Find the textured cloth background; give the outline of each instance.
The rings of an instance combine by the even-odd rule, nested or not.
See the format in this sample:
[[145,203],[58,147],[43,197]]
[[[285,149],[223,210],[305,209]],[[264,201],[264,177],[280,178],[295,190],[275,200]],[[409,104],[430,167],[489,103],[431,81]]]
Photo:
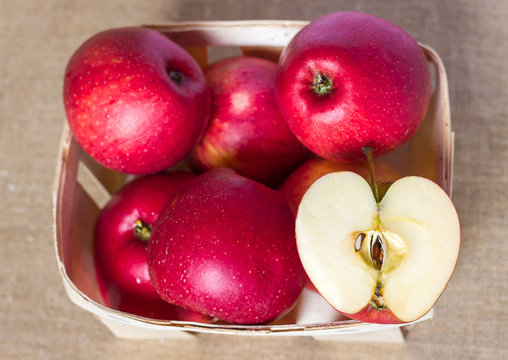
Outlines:
[[[215,1],[196,0],[126,1],[89,0],[85,1],[15,1],[1,0],[0,5],[0,321],[0,359],[149,359],[162,358],[195,359],[363,359],[368,358],[401,359],[504,359],[508,353],[508,238],[506,234],[508,197],[508,2],[489,0],[426,1],[414,0],[380,1],[373,0]],[[368,12],[385,18],[404,28],[418,40],[435,48],[444,61],[449,77],[453,128],[456,133],[456,147],[453,198],[461,218],[462,242],[460,258],[453,278],[437,305],[434,319],[414,326],[409,333],[405,345],[350,344],[318,341],[308,338],[258,338],[206,335],[198,335],[195,340],[131,341],[117,339],[90,314],[74,306],[66,296],[57,270],[52,241],[52,214],[51,193],[59,139],[64,118],[61,96],[62,77],[66,63],[75,49],[86,39],[97,32],[112,27],[173,20],[270,19],[310,19],[337,10],[355,10]]]

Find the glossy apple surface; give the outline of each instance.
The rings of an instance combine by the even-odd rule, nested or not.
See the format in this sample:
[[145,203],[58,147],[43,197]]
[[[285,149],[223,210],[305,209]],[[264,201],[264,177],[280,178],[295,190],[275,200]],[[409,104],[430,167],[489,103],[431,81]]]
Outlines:
[[231,57],[208,66],[205,70],[205,75],[213,94],[211,119],[207,131],[193,152],[189,162],[197,169],[206,170],[216,167],[230,167],[238,173],[249,178],[268,185],[278,184],[299,164],[310,157],[311,153],[294,136],[280,113],[276,103],[274,90],[277,67],[276,63],[265,59],[250,57]]
[[152,227],[162,210],[196,175],[187,172],[179,171],[138,178],[130,182],[114,195],[101,211],[96,223],[94,245],[94,255],[96,272],[99,288],[106,305],[112,308],[143,316],[164,319],[183,320],[192,319],[204,321],[205,318],[186,310],[180,309],[161,300],[151,283],[147,263],[147,245]]
[[218,168],[210,170],[199,177],[188,187],[160,215],[149,243],[148,262],[153,284],[160,296],[168,302],[229,322],[244,324],[252,324],[268,322],[290,309],[302,291],[305,281],[305,274],[297,254],[294,230],[294,218],[286,202],[279,193],[263,185],[236,174],[232,169]]
[[185,157],[192,149],[205,131],[209,116],[211,99],[209,90],[199,65],[185,50],[158,32],[140,27],[131,27],[108,30],[95,35],[82,44],[69,61],[65,73],[63,95],[68,123],[76,140],[90,156],[106,167],[125,173],[136,174],[152,174],[166,169]]
[[363,321],[377,323],[405,323],[419,319],[429,311],[443,292],[455,268],[460,246],[460,227],[457,213],[449,197],[439,186],[430,180],[415,176],[403,177],[392,184],[382,199],[376,198],[370,185],[360,176],[352,172],[343,171],[325,175],[315,182],[305,194],[300,204],[296,221],[297,246],[302,263],[313,284],[330,305],[348,317]]
[[362,147],[370,146],[376,156],[384,154],[403,144],[415,133],[423,118],[429,102],[430,92],[430,72],[423,51],[412,37],[394,24],[368,14],[353,12],[338,12],[318,18],[298,32],[281,54],[276,88],[276,96],[279,107],[289,126],[299,140],[315,153],[330,160],[351,162],[363,159]]
[[[343,171],[350,171],[358,174],[368,181],[370,181],[371,177],[368,164],[366,162],[356,163],[349,163],[337,162],[319,158],[315,158],[305,162],[287,177],[279,188],[279,192],[283,193],[295,215],[301,200],[305,193],[312,184],[321,177],[329,173]],[[399,173],[386,163],[382,161],[376,161],[376,177],[379,182],[385,182],[389,183],[394,181],[401,177]]]
[[100,268],[96,268],[96,273],[100,292],[105,305],[110,308],[124,312],[153,319],[185,321],[207,323],[212,322],[212,318],[203,314],[174,305],[168,303],[160,298],[146,297],[142,295],[138,295],[124,291],[119,288],[108,279],[103,276]]

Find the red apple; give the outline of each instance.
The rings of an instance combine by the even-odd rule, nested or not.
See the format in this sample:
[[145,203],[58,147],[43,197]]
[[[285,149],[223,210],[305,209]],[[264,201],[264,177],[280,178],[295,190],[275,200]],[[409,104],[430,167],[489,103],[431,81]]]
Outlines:
[[[283,194],[291,208],[292,212],[297,215],[298,207],[305,193],[314,182],[323,176],[330,173],[342,171],[350,171],[358,174],[368,181],[372,180],[371,179],[368,163],[341,163],[319,158],[315,158],[305,162],[301,165],[293,172],[288,176],[279,188],[279,191]],[[379,182],[390,183],[400,178],[400,174],[385,162],[376,161],[376,177]],[[317,290],[309,278],[306,283],[306,287],[317,292]]]
[[338,161],[355,161],[363,159],[362,147],[370,146],[376,155],[387,153],[404,143],[415,133],[423,118],[429,102],[430,92],[430,72],[423,51],[412,37],[394,24],[371,15],[353,12],[337,12],[315,20],[298,32],[281,54],[276,87],[276,96],[279,107],[289,126],[299,140],[315,153],[327,159]]
[[209,118],[211,95],[199,65],[185,50],[158,32],[140,27],[114,29],[102,32],[90,38],[74,53],[67,66],[64,82],[63,96],[68,122],[75,138],[87,153],[102,165],[117,171],[134,174],[152,174],[168,168],[183,158],[190,152],[204,132]]
[[281,194],[263,185],[236,174],[232,169],[218,168],[207,171],[191,183],[161,214],[155,225],[148,249],[148,263],[153,284],[161,297],[171,303],[233,323],[251,324],[268,322],[286,311],[295,303],[303,288],[305,281],[305,275],[297,253],[294,229],[294,218],[289,207]]
[[205,69],[205,76],[212,90],[213,97],[211,119],[207,131],[193,152],[190,161],[193,167],[202,170],[206,170],[216,167],[228,167],[234,169],[239,174],[268,185],[276,185],[300,163],[310,157],[311,153],[294,136],[279,111],[275,99],[274,90],[277,67],[276,63],[265,59],[250,57],[231,57],[213,64]]
[[312,283],[329,304],[346,316],[362,321],[377,323],[404,323],[417,320],[429,311],[443,292],[455,268],[460,246],[460,226],[456,210],[446,193],[435,183],[428,179],[416,176],[407,176],[394,181],[383,196],[375,182],[372,186],[359,175],[347,170],[324,175],[311,185],[305,194],[300,204],[296,221],[297,246],[302,263]]
[[[358,174],[368,181],[370,181],[371,177],[368,164],[366,162],[362,163],[341,163],[319,158],[315,158],[307,161],[300,166],[293,172],[289,175],[279,188],[279,192],[283,193],[295,215],[301,200],[308,188],[317,180],[324,175],[329,173],[341,171],[350,171]],[[376,161],[376,176],[379,182],[383,182],[390,183],[400,178],[400,174],[385,162],[381,161]]]
[[140,296],[127,292],[121,290],[102,275],[101,270],[97,267],[97,278],[99,285],[99,289],[103,298],[105,305],[110,308],[124,312],[153,319],[168,320],[187,321],[205,323],[211,322],[212,318],[203,314],[177,306],[168,303],[158,297],[155,298]]
[[158,295],[151,283],[147,263],[147,246],[152,227],[165,205],[175,197],[196,176],[188,172],[178,171],[139,178],[129,183],[113,196],[100,213],[96,224],[94,249],[96,273],[100,291],[107,306],[120,310],[144,316],[163,319],[184,320],[199,319],[203,321],[206,317],[198,315],[191,311],[180,309],[163,301]]

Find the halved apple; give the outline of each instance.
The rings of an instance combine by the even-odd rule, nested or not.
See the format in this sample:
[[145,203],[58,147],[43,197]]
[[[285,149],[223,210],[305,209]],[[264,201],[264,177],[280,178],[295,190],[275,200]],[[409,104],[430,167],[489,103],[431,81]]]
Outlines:
[[381,200],[366,180],[353,172],[338,172],[324,175],[312,185],[305,194],[299,207],[296,222],[297,246],[302,263],[309,277],[322,296],[337,310],[349,317],[363,321],[378,323],[402,323],[414,321],[425,315],[433,306],[445,288],[454,270],[458,256],[460,241],[460,227],[457,213],[449,197],[436,183],[422,177],[410,176],[399,179],[390,186]]

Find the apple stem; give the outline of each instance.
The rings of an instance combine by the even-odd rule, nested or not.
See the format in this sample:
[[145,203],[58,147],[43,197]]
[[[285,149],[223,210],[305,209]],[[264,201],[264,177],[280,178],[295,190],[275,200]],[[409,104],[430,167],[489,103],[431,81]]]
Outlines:
[[318,96],[321,96],[326,95],[331,92],[333,85],[333,83],[331,79],[324,75],[320,73],[316,73],[314,78],[313,87],[314,90]]
[[169,74],[170,79],[176,84],[179,85],[183,82],[184,78],[182,73],[175,71],[170,71]]
[[377,203],[379,203],[381,199],[380,198],[378,183],[377,184],[375,172],[373,155],[372,148],[369,146],[362,148],[362,152],[366,155],[368,163],[372,181],[372,187],[374,195],[375,198]]
[[134,234],[136,238],[144,242],[148,242],[149,238],[150,239],[152,228],[150,225],[145,223],[141,220],[137,220],[135,224],[134,230]]

